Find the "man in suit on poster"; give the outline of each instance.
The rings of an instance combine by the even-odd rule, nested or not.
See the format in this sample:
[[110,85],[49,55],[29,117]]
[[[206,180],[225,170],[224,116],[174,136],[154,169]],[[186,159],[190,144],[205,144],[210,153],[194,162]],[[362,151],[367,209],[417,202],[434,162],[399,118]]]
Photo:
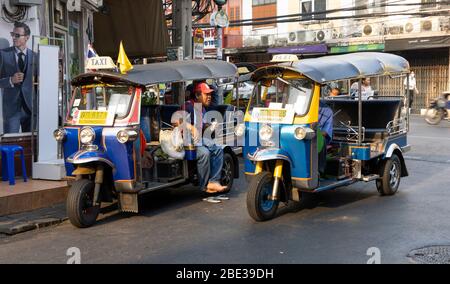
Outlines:
[[[30,28],[25,23],[15,22],[13,31],[11,34],[13,41],[13,46],[0,51],[0,86],[3,90],[2,98],[3,106],[3,121],[4,133],[18,133],[21,127],[22,132],[31,132],[32,105],[33,101],[32,97],[33,89],[33,72],[33,62],[37,57],[35,53],[27,47],[27,43],[30,37]],[[38,64],[34,64],[36,69]]]

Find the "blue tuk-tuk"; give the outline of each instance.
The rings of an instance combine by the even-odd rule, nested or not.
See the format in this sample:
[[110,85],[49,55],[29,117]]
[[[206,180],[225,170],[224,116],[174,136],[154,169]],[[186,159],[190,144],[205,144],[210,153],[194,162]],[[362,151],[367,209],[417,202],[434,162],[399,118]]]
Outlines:
[[[403,87],[403,81],[405,77],[409,78],[409,63],[402,57],[384,53],[356,53],[344,55],[330,56],[264,67],[256,70],[252,75],[252,79],[255,83],[255,89],[245,115],[245,145],[243,153],[245,160],[245,173],[249,180],[249,189],[247,197],[247,208],[250,216],[258,222],[274,218],[280,201],[296,208],[315,207],[316,193],[359,182],[376,181],[376,186],[380,195],[392,195],[397,192],[401,177],[409,176],[403,155],[410,147],[407,141],[407,134],[409,126],[408,94]],[[332,136],[328,144],[319,123],[320,108],[329,108],[332,112]],[[377,90],[363,84],[366,78],[372,78]],[[338,90],[339,96],[329,95],[331,82]],[[319,170],[320,162],[319,153],[323,153],[324,168]]]
[[[78,227],[88,227],[94,224],[98,216],[102,202],[118,201],[120,211],[138,213],[138,195],[153,191],[197,182],[195,155],[181,159],[171,157],[162,148],[161,135],[167,130],[172,129],[171,117],[184,104],[185,96],[186,82],[208,79],[237,79],[237,69],[233,64],[221,61],[209,60],[201,61],[178,61],[136,66],[126,75],[108,71],[98,71],[81,74],[72,80],[73,92],[68,109],[64,127],[55,131],[54,138],[62,144],[67,176],[72,181],[67,200],[67,213],[72,224]],[[234,179],[239,177],[239,167],[236,153],[242,149],[223,143],[224,159],[221,184],[231,190]],[[233,106],[223,105],[219,103],[213,107],[219,112],[233,111]],[[235,133],[224,127],[221,137]],[[164,92],[162,84],[169,86]]]

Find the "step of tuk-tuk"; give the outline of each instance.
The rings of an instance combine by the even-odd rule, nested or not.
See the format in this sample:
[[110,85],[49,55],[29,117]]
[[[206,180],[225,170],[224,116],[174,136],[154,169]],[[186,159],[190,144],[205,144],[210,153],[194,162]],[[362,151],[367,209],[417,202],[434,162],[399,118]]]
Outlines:
[[340,181],[334,180],[320,180],[319,187],[314,190],[315,193],[330,190],[332,190],[338,187],[349,185],[355,182],[355,180],[351,178],[347,178],[349,179],[339,180]]
[[363,176],[362,179],[363,181],[368,182],[381,178],[380,177],[378,174],[370,174],[372,175]]
[[138,194],[142,194],[157,190],[168,188],[173,186],[181,184],[186,182],[187,181],[183,178],[181,178],[171,182],[144,182],[144,188],[139,191]]

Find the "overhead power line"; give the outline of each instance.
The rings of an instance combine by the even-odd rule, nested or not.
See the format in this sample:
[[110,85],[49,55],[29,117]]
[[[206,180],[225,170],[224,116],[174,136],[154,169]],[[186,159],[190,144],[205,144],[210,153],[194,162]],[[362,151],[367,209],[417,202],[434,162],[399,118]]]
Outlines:
[[[333,9],[307,13],[300,13],[259,18],[238,20],[230,22],[230,27],[245,26],[252,26],[274,24],[278,23],[299,22],[311,21],[314,16],[317,19],[318,14],[323,16],[318,20],[358,19],[392,16],[419,16],[424,17],[432,15],[438,15],[445,16],[450,15],[449,9],[431,10],[426,10],[418,12],[407,12],[410,11],[417,11],[416,8],[400,11],[393,13],[386,12],[378,13],[374,13],[367,15],[339,16],[332,16],[322,17],[325,15],[343,12],[349,12],[362,11],[370,9],[374,9],[393,6],[403,6],[407,7],[424,5],[425,4],[420,2],[414,3],[406,3],[400,4],[401,0],[394,2],[384,2],[374,6],[370,6],[364,5],[345,8]],[[450,5],[450,1],[444,1],[436,2],[428,2],[426,6],[439,4],[442,5]],[[209,24],[198,24],[194,27],[209,27]]]

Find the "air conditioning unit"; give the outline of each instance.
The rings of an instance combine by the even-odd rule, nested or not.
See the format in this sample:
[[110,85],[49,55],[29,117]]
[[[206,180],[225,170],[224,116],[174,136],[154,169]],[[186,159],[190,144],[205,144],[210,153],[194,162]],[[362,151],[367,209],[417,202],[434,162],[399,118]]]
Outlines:
[[362,29],[362,35],[363,37],[378,36],[382,35],[382,30],[380,24],[375,23],[371,23],[369,24],[365,24]]
[[288,42],[288,38],[283,37],[281,38],[276,38],[275,41],[275,45],[278,46],[286,46]]
[[288,43],[290,44],[299,42],[297,40],[297,34],[294,32],[290,32],[288,38]]
[[420,22],[420,26],[421,32],[431,32],[433,29],[433,22],[430,20],[423,20]]
[[332,32],[329,30],[321,30],[317,32],[316,31],[315,40],[316,41],[326,41],[332,39]]
[[450,30],[450,18],[448,17],[442,17],[440,18],[439,19],[439,27],[440,31],[445,32],[449,32]]
[[420,20],[420,32],[436,32],[441,31],[441,18],[437,17],[431,17],[433,18],[424,19]]
[[405,33],[416,33],[420,32],[420,25],[415,21],[408,21],[405,25],[404,29]]
[[259,38],[253,37],[249,37],[245,39],[244,40],[244,46],[249,47],[254,47],[261,46],[261,39]]
[[274,36],[272,35],[265,35],[261,36],[261,45],[264,46],[269,46],[274,45]]
[[299,43],[310,42],[314,42],[316,39],[316,32],[312,31],[298,31],[297,34],[297,39]]

